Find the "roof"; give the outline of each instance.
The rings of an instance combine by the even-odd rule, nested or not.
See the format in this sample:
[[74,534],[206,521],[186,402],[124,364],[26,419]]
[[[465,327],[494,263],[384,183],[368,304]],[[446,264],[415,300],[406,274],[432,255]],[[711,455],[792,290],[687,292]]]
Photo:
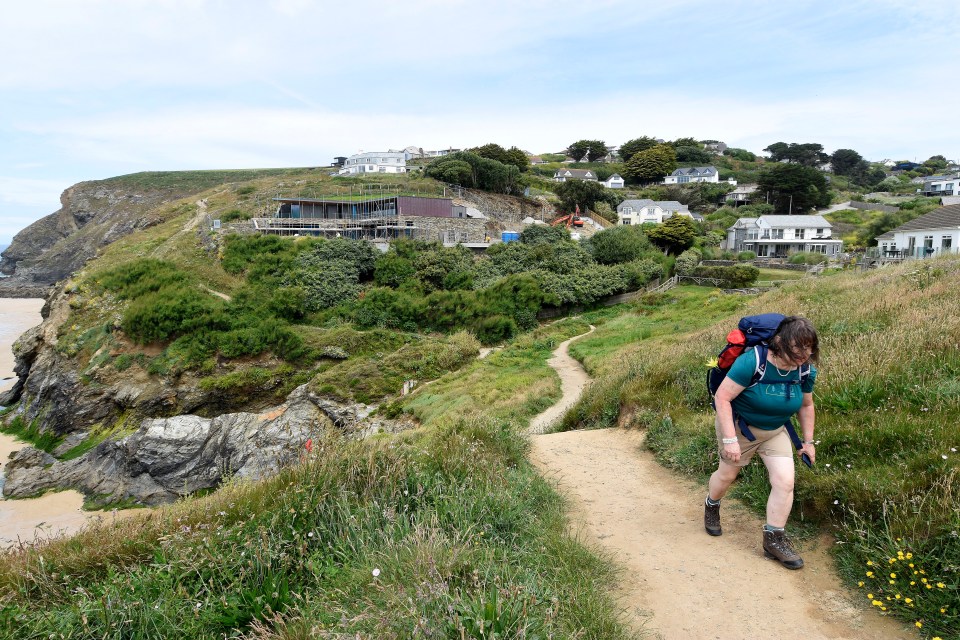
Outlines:
[[754,184],[750,184],[748,185],[743,185],[739,186],[735,189],[726,195],[737,194],[749,194],[757,191],[758,186]]
[[660,201],[655,204],[665,211],[687,211],[687,205],[684,205],[677,201]]
[[621,212],[626,207],[631,207],[634,209],[640,209],[653,206],[661,208],[665,212],[688,212],[687,206],[677,201],[654,201],[650,199],[640,199],[638,200],[625,200],[619,204],[616,211]]
[[924,183],[955,180],[959,177],[955,174],[950,174],[948,175],[940,175],[928,176],[924,178]]
[[621,211],[626,207],[630,207],[634,209],[638,209],[654,204],[654,201],[649,199],[630,199],[622,201],[618,206],[616,210]]
[[608,181],[618,179],[622,180],[623,179],[619,174],[615,173],[614,173],[606,180]]
[[591,170],[573,169],[559,169],[555,175],[558,175],[568,177],[578,178],[582,179],[588,176],[592,178],[596,176]]
[[670,175],[674,176],[707,176],[717,174],[717,169],[713,166],[707,166],[705,167],[696,167],[678,168]]
[[744,228],[748,226],[755,226],[757,222],[758,218],[743,217],[738,219],[734,224],[730,226],[727,230],[734,230]]
[[940,203],[942,206],[946,206],[960,204],[960,196],[942,196],[940,199]]
[[890,231],[889,233],[931,229],[960,228],[960,204],[954,204],[937,209],[908,222]]
[[758,218],[771,227],[798,228],[832,228],[832,225],[822,215],[763,215]]

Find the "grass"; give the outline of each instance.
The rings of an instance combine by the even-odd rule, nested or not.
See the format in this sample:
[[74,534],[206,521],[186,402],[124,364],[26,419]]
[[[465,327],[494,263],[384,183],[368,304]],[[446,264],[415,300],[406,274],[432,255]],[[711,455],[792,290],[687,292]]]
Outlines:
[[62,437],[51,431],[40,431],[40,419],[36,418],[27,423],[22,416],[18,415],[6,423],[0,422],[0,432],[10,435],[29,443],[36,448],[51,454],[62,442]]
[[[598,380],[567,416],[566,428],[624,425],[648,428],[648,443],[663,464],[704,479],[716,466],[716,447],[705,384],[706,362],[722,348],[724,336],[742,315],[771,311],[809,316],[820,332],[822,359],[816,389],[818,457],[814,471],[799,468],[793,524],[830,528],[839,538],[838,561],[850,585],[864,591],[865,604],[923,625],[921,634],[946,638],[960,637],[960,600],[956,597],[960,562],[960,420],[960,298],[954,292],[960,273],[960,260],[947,258],[861,274],[853,272],[802,280],[725,311],[680,288],[671,291],[648,316],[670,318],[685,296],[702,305],[702,317],[676,332],[658,336],[655,326],[620,339],[619,333],[642,320],[632,313],[631,322],[611,318],[592,336],[575,343],[574,353],[598,373]],[[916,567],[922,567],[931,588],[919,580],[901,582],[902,570],[893,584],[866,580],[867,562],[890,564],[899,551],[911,553]],[[766,476],[759,465],[743,474],[733,493],[761,513],[768,493]],[[883,596],[875,606],[866,594],[877,596],[883,586]],[[901,602],[909,591],[913,608]],[[639,332],[640,344],[631,342]]]
[[[33,549],[28,547],[0,558],[0,637],[23,638],[235,637],[246,632],[254,637],[286,639],[340,635],[364,637],[546,638],[557,637],[612,639],[635,637],[619,620],[617,607],[608,595],[615,577],[613,566],[568,537],[564,503],[526,460],[527,442],[519,434],[527,416],[537,410],[528,388],[541,377],[557,384],[545,361],[557,341],[586,329],[583,322],[565,321],[547,327],[466,369],[466,375],[497,386],[494,407],[483,406],[492,397],[471,398],[467,405],[454,406],[451,399],[469,387],[460,375],[449,375],[414,395],[429,426],[397,436],[352,442],[333,434],[316,445],[304,462],[260,483],[235,481],[213,494]],[[534,376],[500,376],[505,368],[535,368]],[[435,402],[422,402],[428,389]]]
[[803,278],[806,275],[804,271],[782,269],[760,268],[760,273],[757,282],[777,280],[794,280]]

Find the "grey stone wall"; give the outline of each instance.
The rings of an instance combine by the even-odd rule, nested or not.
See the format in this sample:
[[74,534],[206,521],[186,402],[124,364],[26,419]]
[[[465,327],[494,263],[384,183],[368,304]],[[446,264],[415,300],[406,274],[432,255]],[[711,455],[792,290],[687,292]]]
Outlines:
[[895,206],[855,201],[850,201],[850,207],[855,209],[879,211],[887,213],[895,213],[899,211],[899,207]]
[[455,242],[484,242],[487,233],[486,228],[486,220],[469,218],[447,218],[416,216],[398,216],[398,224],[404,226],[409,222],[416,228],[422,230],[422,238],[431,241],[443,241],[449,231],[456,234]]

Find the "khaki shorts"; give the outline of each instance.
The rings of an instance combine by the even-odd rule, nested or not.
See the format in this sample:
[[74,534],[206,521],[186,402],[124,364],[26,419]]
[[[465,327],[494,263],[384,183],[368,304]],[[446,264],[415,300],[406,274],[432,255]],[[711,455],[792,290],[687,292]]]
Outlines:
[[722,438],[718,419],[715,419],[715,429],[720,456],[723,461],[733,466],[743,467],[748,464],[754,455],[758,453],[762,456],[781,457],[793,457],[794,449],[788,433],[783,426],[773,430],[765,430],[752,426],[750,430],[755,437],[755,441],[750,441],[745,438],[737,426],[736,433],[741,450],[741,456],[739,461],[733,462],[724,457]]

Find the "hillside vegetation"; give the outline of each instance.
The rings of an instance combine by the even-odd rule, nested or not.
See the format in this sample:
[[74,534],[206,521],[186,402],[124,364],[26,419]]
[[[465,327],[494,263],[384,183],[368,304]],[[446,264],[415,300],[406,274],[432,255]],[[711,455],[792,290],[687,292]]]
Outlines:
[[[631,314],[615,317],[571,349],[599,379],[566,418],[565,428],[635,425],[649,430],[648,442],[663,464],[705,479],[718,463],[712,416],[705,388],[707,363],[723,345],[725,335],[741,315],[771,311],[808,316],[820,331],[822,360],[816,390],[818,458],[813,472],[800,467],[792,522],[827,527],[843,543],[836,548],[844,575],[873,607],[922,624],[923,634],[960,637],[960,473],[960,298],[955,293],[960,276],[960,259],[914,262],[865,274],[851,273],[802,280],[747,303],[702,289],[682,288],[640,301]],[[762,511],[768,493],[764,469],[752,464],[735,487],[735,494]],[[675,308],[673,327],[649,320],[652,308]],[[716,318],[706,329],[689,331],[685,323],[687,313]]]

